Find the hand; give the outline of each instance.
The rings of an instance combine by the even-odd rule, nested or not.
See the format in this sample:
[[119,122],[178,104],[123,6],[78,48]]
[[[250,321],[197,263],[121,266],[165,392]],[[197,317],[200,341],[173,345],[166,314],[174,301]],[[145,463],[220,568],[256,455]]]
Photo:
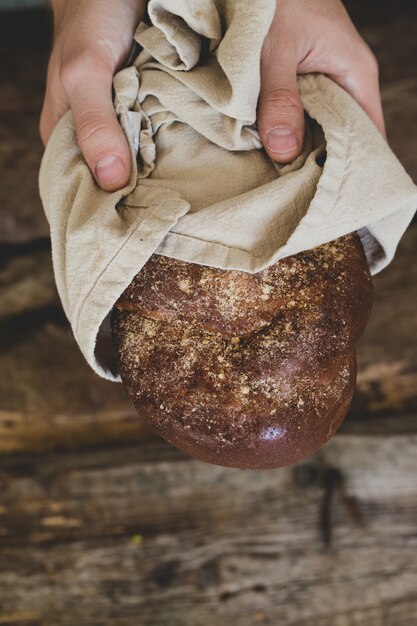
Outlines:
[[68,109],[72,110],[75,128],[82,153],[97,183],[105,190],[111,191],[121,188],[128,182],[131,166],[131,159],[128,143],[115,115],[112,99],[112,79],[114,74],[124,63],[129,53],[135,29],[145,10],[146,0],[53,0],[55,39],[48,69],[46,92],[40,122],[40,132],[42,140],[46,144],[57,122]]
[[286,163],[295,159],[302,150],[304,130],[304,113],[297,87],[296,74],[319,72],[327,75],[352,95],[367,113],[381,133],[386,136],[378,82],[378,65],[374,55],[356,30],[340,0],[279,0],[275,17],[264,43],[261,59],[261,87],[258,105],[258,129],[267,153],[274,162]]

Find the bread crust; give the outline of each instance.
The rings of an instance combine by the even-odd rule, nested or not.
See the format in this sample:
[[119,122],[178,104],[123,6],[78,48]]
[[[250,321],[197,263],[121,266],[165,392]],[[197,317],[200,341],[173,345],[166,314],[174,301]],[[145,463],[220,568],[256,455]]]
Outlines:
[[370,312],[372,296],[372,281],[359,237],[354,233],[330,243],[285,259],[256,274],[223,270],[189,263],[154,254],[114,306],[113,338],[122,379],[139,413],[160,435],[191,456],[221,465],[245,468],[272,468],[295,462],[319,449],[336,431],[350,406],[355,384],[355,345],[364,328]]

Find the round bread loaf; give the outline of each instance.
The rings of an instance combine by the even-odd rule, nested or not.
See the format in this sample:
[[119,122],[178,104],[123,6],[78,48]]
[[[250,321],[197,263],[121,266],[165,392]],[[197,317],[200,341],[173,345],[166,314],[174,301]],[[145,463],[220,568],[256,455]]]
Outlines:
[[112,322],[114,343],[122,380],[139,414],[161,436],[191,456],[220,465],[243,468],[274,468],[292,463],[316,451],[336,432],[350,406],[355,384],[355,345],[369,317],[372,297],[372,282],[363,249],[357,234],[352,234],[316,248],[287,258],[256,274],[232,270],[227,271],[185,262],[159,255],[152,256],[115,305]]

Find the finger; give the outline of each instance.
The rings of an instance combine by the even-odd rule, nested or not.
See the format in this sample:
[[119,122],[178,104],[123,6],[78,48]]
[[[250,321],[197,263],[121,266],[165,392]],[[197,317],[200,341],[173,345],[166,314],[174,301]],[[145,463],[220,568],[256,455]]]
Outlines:
[[48,66],[47,77],[46,90],[39,123],[39,131],[43,144],[46,145],[53,130],[59,120],[64,114],[68,110],[69,106],[55,69],[56,65],[52,55]]
[[385,125],[380,92],[378,76],[378,64],[375,57],[370,50],[365,49],[362,53],[356,56],[354,62],[348,67],[338,73],[328,74],[331,78],[347,91],[348,91],[369,116],[382,135],[386,137]]
[[295,55],[290,55],[278,47],[267,46],[262,55],[261,70],[261,87],[258,105],[258,129],[265,149],[272,160],[279,163],[287,163],[295,159],[302,151],[304,132],[304,113],[297,85],[297,64]]
[[51,109],[51,105],[46,95],[43,105],[40,117],[39,129],[40,137],[45,147],[57,121],[55,115]]
[[113,105],[111,92],[112,84],[112,73],[109,69],[92,62],[88,63],[84,61],[79,71],[75,70],[64,75],[62,79],[68,98],[81,151],[90,169],[98,184],[106,191],[113,191],[126,185],[130,177],[131,160],[129,147],[124,133],[117,120]]
[[69,108],[68,104],[60,97],[53,97],[48,89],[47,89],[40,117],[39,130],[42,142],[46,146],[47,143],[52,132],[59,120]]

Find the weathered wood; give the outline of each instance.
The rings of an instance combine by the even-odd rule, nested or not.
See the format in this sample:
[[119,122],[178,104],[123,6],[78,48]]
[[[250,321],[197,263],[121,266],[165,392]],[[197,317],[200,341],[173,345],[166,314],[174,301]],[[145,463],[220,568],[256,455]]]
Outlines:
[[416,5],[408,0],[386,0],[382,2],[375,0],[369,0],[365,3],[360,0],[345,0],[345,5],[359,31],[374,52],[379,62],[381,92],[389,144],[415,182],[417,181],[416,136],[410,130],[415,127],[417,112],[416,68],[414,60],[417,56],[417,39],[415,35],[417,24],[417,16]]
[[354,413],[413,411],[417,408],[417,317],[416,313],[417,291],[417,266],[416,261],[417,239],[417,224],[414,224],[407,232],[401,242],[395,259],[387,269],[375,277],[374,304],[370,320],[358,347],[358,374],[357,393],[352,411]]
[[[413,76],[402,79],[396,79],[382,86],[382,99],[389,142],[390,146],[414,181],[417,182],[416,138],[414,133],[409,131],[415,127],[415,121],[417,118],[417,76]],[[415,53],[417,56],[417,44],[415,47]]]
[[16,254],[0,263],[0,323],[14,316],[25,314],[51,306],[59,306],[59,301],[53,275],[50,248],[46,245],[27,254],[18,255]]
[[[142,626],[251,625],[256,623],[313,626],[354,624],[384,626],[411,625],[417,605],[415,543],[417,500],[417,435],[382,437],[348,435],[334,440],[312,460],[289,469],[260,472],[230,470],[187,460],[164,443],[118,449],[92,449],[76,454],[52,454],[5,457],[0,464],[2,487],[0,494],[0,603],[3,622],[42,626],[69,624],[138,624]],[[319,524],[326,495],[335,474],[341,486],[330,500],[331,546],[326,546]]]
[[[106,441],[127,441],[149,435],[140,422],[127,398],[122,386],[99,379],[86,364],[77,347],[62,312],[55,305],[29,315],[17,316],[0,325],[0,371],[8,373],[0,378],[0,451],[7,452],[22,450],[46,450],[55,447],[74,447]],[[413,262],[417,240],[417,224],[408,231],[400,245],[396,259],[388,269],[375,278],[375,298],[372,316],[358,349],[358,380],[357,393],[351,411],[341,432],[361,430],[365,432],[404,432],[417,431],[417,421],[412,416],[417,413],[417,318],[414,305],[417,300],[417,267]],[[37,287],[34,275],[32,285],[22,280],[29,292]],[[33,263],[33,259],[18,259],[22,264]],[[6,284],[6,293],[15,294]],[[42,282],[44,275],[41,270],[38,277]],[[4,291],[0,285],[1,302]],[[45,270],[50,280],[50,270]],[[30,297],[27,306],[32,307]]]
[[0,378],[0,452],[32,449],[43,450],[53,447],[67,447],[84,445],[94,442],[140,440],[146,434],[121,385],[102,380],[88,367],[77,347],[62,313],[54,309],[41,312],[40,319],[32,317],[30,322],[24,317],[22,327],[17,323],[8,331],[13,333],[10,346],[0,352],[0,371],[4,373]]
[[[413,626],[417,612],[416,516],[417,512],[417,374],[416,264],[417,226],[412,227],[401,244],[395,262],[375,280],[375,302],[372,317],[359,349],[358,395],[342,432],[314,457],[294,467],[265,472],[241,472],[190,461],[164,442],[151,438],[146,440],[121,386],[101,381],[85,365],[60,308],[46,296],[32,301],[30,284],[24,280],[24,265],[39,254],[38,280],[52,275],[39,249],[16,252],[10,266],[16,268],[16,295],[10,289],[6,306],[0,286],[0,306],[5,312],[0,327],[0,624],[19,626],[257,626]],[[49,29],[44,13],[29,12],[26,17],[0,19],[0,92],[0,186],[5,200],[0,211],[0,241],[21,242],[47,235],[47,226],[35,191],[41,147],[36,136]],[[417,6],[405,0],[347,0],[347,6],[380,59],[384,103],[390,142],[411,173],[417,180],[415,126],[416,97],[415,76]]]
[[[38,121],[42,102],[47,61],[51,37],[50,17],[45,11],[33,10],[18,14],[2,14],[0,22],[0,53],[2,60],[0,71],[0,90],[2,97],[0,104],[0,186],[2,190],[3,204],[0,210],[0,241],[23,241],[48,235],[48,226],[38,197],[37,182],[39,164],[43,150],[38,135]],[[381,3],[373,0],[365,4],[357,0],[348,0],[345,4],[366,40],[370,43],[380,61],[383,98],[390,143],[412,176],[417,180],[417,169],[415,155],[415,134],[409,131],[414,127],[417,108],[417,97],[415,87],[415,59],[417,55],[417,41],[415,35],[417,24],[417,17],[414,5],[406,0],[399,0]]]
[[38,10],[19,13],[5,13],[0,16],[0,56],[2,60],[0,68],[0,188],[2,193],[0,213],[0,242],[26,241],[33,238],[48,236],[49,230],[38,195],[38,170],[43,148],[38,134],[39,117],[43,96],[47,60],[50,44],[50,19],[46,12]]
[[[3,344],[0,356],[0,371],[8,373],[0,378],[0,451],[39,450],[84,446],[95,442],[141,440],[143,431],[121,387],[98,379],[84,363],[53,295],[52,274],[43,250],[35,250],[32,257],[26,253],[11,260],[8,268],[15,268],[15,284],[5,288],[4,280],[0,297],[0,317],[20,313],[0,327]],[[415,428],[414,412],[417,407],[417,358],[416,351],[417,323],[413,303],[417,298],[414,247],[417,243],[417,231],[415,227],[402,242],[397,258],[390,268],[376,278],[374,312],[359,349],[358,392],[350,415],[342,432],[412,432]],[[0,75],[3,98],[0,104],[0,184],[7,201],[0,211],[0,238],[4,241],[23,241],[47,233],[47,226],[36,194],[37,172],[41,151],[37,136],[37,119],[41,104],[48,45],[49,21],[43,12],[31,12],[23,16],[8,16],[1,21],[0,51],[4,60]],[[413,175],[415,166],[415,138],[411,132],[416,104],[414,52],[416,15],[403,7],[403,14],[394,16],[399,6],[379,5],[371,21],[362,4],[355,1],[350,3],[353,15],[362,21],[362,31],[381,59],[381,74],[388,130],[392,145]],[[36,259],[40,261],[29,280],[25,278],[25,271]],[[14,34],[18,29],[20,45],[16,47]],[[11,114],[16,124],[10,124]]]
[[54,283],[50,253],[47,243],[35,242],[24,246],[5,246],[0,256],[0,371],[5,374],[0,377],[0,451],[5,452],[28,449],[37,450],[61,447],[87,445],[92,442],[141,440],[149,435],[131,406],[121,385],[109,383],[98,378],[86,364],[75,343],[61,308]]
[[[0,286],[1,305],[10,311],[10,303],[19,295],[19,303],[26,302],[29,312],[7,319],[0,327],[0,371],[8,373],[0,378],[0,451],[45,450],[57,447],[74,447],[107,441],[139,440],[150,435],[140,422],[127,398],[122,386],[99,379],[84,362],[54,295],[49,307],[35,311],[29,311],[37,302],[29,296],[33,292],[44,293],[44,304],[53,293],[50,269],[44,259],[45,266],[27,280],[23,277],[14,290],[7,283]],[[417,421],[412,416],[417,413],[417,317],[414,310],[417,297],[417,267],[413,262],[417,239],[417,225],[410,228],[400,245],[396,259],[388,269],[375,278],[375,300],[371,319],[359,346],[357,392],[351,411],[341,432],[417,432]],[[16,267],[33,264],[37,258],[37,252],[30,256],[17,258]],[[47,286],[43,292],[41,285],[44,280]],[[5,293],[10,295],[9,300],[2,298]]]

